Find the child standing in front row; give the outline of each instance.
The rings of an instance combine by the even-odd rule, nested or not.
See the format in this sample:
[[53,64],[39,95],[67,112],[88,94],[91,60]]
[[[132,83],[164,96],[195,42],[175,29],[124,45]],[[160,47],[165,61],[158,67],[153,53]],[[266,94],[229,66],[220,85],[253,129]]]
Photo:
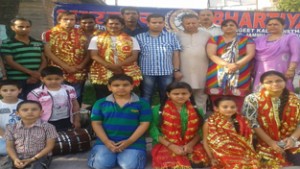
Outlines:
[[123,74],[115,75],[108,80],[108,88],[112,93],[111,95],[97,101],[93,106],[91,118],[92,122],[92,126],[98,138],[92,150],[87,164],[93,169],[114,168],[117,164],[124,169],[144,169],[146,162],[146,143],[144,135],[148,128],[152,119],[150,106],[147,102],[140,98],[132,92],[134,86],[132,77]]
[[7,142],[7,151],[10,158],[6,158],[8,159],[5,166],[1,166],[1,169],[10,169],[14,168],[23,169],[37,169],[48,168],[50,164],[50,154],[55,144],[55,139],[58,135],[56,131],[54,126],[46,122],[41,121],[42,108],[39,102],[33,101],[27,100],[29,101],[23,101],[17,105],[17,114],[22,120],[14,124],[8,125],[4,136]]
[[21,87],[18,83],[17,81],[7,80],[5,80],[0,82],[0,94],[2,98],[0,101],[0,155],[5,155],[7,154],[6,149],[6,142],[4,138],[3,138],[7,123],[8,124],[13,124],[19,121],[19,117],[16,114],[16,110],[17,104],[21,102],[22,100],[18,98],[18,96],[21,92]]
[[203,111],[200,109],[196,109],[192,94],[192,89],[190,85],[184,82],[173,82],[166,87],[166,99],[162,105],[153,108],[153,120],[150,129],[150,134],[153,139],[153,148],[151,152],[152,156],[152,167],[155,169],[178,168],[200,168],[208,165],[208,158],[202,145],[200,142],[201,127],[203,123]]
[[214,113],[208,118],[204,124],[203,129],[203,141],[204,147],[211,161],[212,169],[231,169],[235,168],[242,169],[259,169],[260,165],[259,158],[252,146],[252,131],[248,122],[241,114],[237,113],[237,106],[235,102],[232,98],[224,96],[215,100],[214,105]]
[[78,113],[80,109],[79,104],[76,98],[76,93],[75,89],[71,86],[63,84],[63,71],[57,67],[50,66],[45,68],[41,72],[41,80],[43,84],[40,87],[33,90],[28,94],[27,99],[29,100],[33,100],[37,101],[41,103],[43,109],[43,113],[41,118],[43,121],[47,121],[52,124],[56,127],[57,131],[67,130],[73,127],[76,128],[80,128],[80,114]]

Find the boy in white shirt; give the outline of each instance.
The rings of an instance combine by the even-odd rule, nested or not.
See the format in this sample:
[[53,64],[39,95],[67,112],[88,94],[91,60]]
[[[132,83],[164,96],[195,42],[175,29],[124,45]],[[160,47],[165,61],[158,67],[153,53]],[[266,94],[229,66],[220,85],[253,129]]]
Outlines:
[[16,114],[16,108],[17,106],[22,100],[18,98],[18,96],[21,92],[22,90],[20,86],[17,81],[7,80],[5,80],[0,82],[0,96],[1,94],[2,98],[0,101],[0,155],[5,155],[7,154],[6,149],[6,142],[4,138],[3,138],[5,130],[7,124],[14,124],[20,120],[20,119]]

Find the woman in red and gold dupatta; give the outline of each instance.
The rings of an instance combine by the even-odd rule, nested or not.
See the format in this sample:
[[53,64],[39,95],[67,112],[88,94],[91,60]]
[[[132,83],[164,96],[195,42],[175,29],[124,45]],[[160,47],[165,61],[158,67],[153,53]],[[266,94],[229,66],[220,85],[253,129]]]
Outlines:
[[267,71],[260,77],[260,81],[263,87],[259,92],[251,94],[246,97],[243,108],[245,116],[251,121],[253,128],[258,137],[258,142],[256,146],[256,149],[259,155],[261,155],[262,159],[263,168],[269,168],[276,169],[284,166],[295,165],[300,166],[300,148],[297,144],[300,136],[300,100],[294,93],[287,90],[286,85],[286,78],[282,73],[275,71]]
[[193,101],[191,96],[192,90],[188,84],[184,82],[172,82],[167,88],[167,100],[160,106],[156,106],[153,110],[153,120],[150,127],[150,134],[153,139],[152,160],[152,165],[154,169],[183,169],[200,168],[208,165],[208,159],[206,154],[200,141],[200,134],[202,119],[201,114],[198,110],[194,108]]
[[252,143],[252,131],[249,124],[247,120],[240,115],[237,111],[237,106],[233,98],[225,96],[217,99],[214,104],[214,112],[207,120],[204,124],[203,129],[203,141],[204,147],[210,159],[212,165],[211,169],[259,169],[260,167],[259,157],[253,148]]

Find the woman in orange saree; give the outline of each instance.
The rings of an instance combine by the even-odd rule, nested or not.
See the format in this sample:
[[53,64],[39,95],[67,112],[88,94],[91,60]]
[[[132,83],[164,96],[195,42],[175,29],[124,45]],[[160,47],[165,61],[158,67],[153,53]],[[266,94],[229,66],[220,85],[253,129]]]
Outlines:
[[269,168],[276,169],[285,166],[295,165],[300,166],[300,148],[297,143],[300,136],[300,100],[294,93],[289,91],[286,87],[286,78],[282,73],[275,71],[267,71],[259,78],[263,88],[259,92],[248,95],[245,100],[243,110],[244,115],[249,119],[254,130],[258,137],[258,142],[255,149],[262,158],[263,168]]
[[194,103],[192,95],[191,96],[192,91],[191,87],[185,82],[172,82],[167,88],[167,101],[163,102],[164,104],[157,106],[153,109],[153,120],[150,127],[150,134],[153,139],[152,160],[152,165],[154,169],[183,169],[200,168],[208,165],[208,159],[201,143],[199,143],[202,118],[202,110],[201,112],[194,108]]
[[212,169],[259,169],[260,167],[259,158],[252,146],[252,131],[249,124],[247,120],[237,113],[237,107],[235,101],[231,98],[227,96],[219,98],[215,101],[214,113],[208,118],[204,124],[203,129],[203,141],[204,147],[211,161]]

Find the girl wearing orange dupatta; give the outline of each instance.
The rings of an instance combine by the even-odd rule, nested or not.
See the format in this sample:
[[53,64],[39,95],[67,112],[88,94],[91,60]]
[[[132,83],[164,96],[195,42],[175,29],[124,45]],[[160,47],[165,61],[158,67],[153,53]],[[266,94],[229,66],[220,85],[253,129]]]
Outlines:
[[259,92],[251,94],[246,97],[243,108],[245,116],[252,122],[252,126],[258,137],[258,143],[256,147],[258,154],[262,156],[263,168],[269,168],[276,169],[285,166],[295,165],[300,166],[300,147],[296,144],[300,136],[300,100],[295,94],[287,90],[286,85],[286,78],[282,73],[275,71],[267,71],[260,77],[260,81],[263,87]]
[[208,165],[208,159],[201,143],[199,143],[200,137],[199,132],[201,128],[202,118],[200,112],[196,109],[194,107],[191,87],[186,82],[172,82],[167,88],[167,100],[160,106],[156,106],[153,110],[153,120],[150,127],[150,134],[153,139],[152,160],[152,165],[154,169],[183,169],[200,168]]
[[215,112],[210,116],[204,124],[203,129],[203,141],[204,147],[211,161],[212,169],[260,169],[259,157],[256,153],[252,146],[252,131],[249,124],[247,120],[243,118],[240,114],[237,114],[237,107],[235,101],[231,98],[226,96],[217,99],[214,104],[215,106],[214,108]]

